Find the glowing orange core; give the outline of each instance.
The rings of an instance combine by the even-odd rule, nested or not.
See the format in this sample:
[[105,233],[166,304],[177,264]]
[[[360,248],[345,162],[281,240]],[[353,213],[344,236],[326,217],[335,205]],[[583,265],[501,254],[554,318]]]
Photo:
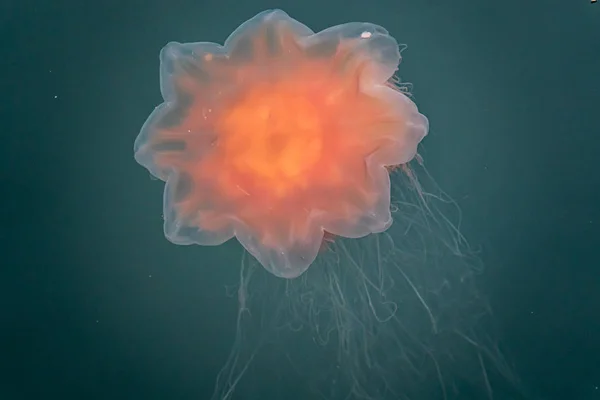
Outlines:
[[253,89],[240,98],[223,117],[219,129],[222,136],[226,158],[236,170],[245,174],[249,174],[266,186],[272,188],[275,194],[281,197],[294,188],[305,187],[308,182],[308,172],[321,158],[323,147],[323,123],[319,110],[310,100],[306,93],[296,85],[287,83],[279,83]]

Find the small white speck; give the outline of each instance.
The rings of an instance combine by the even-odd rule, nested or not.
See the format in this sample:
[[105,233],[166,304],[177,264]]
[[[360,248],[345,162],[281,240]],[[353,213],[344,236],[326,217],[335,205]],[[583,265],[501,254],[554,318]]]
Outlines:
[[99,320],[94,321],[97,323],[99,323]]
[[149,275],[149,278],[152,278],[152,275]]
[[370,38],[372,35],[372,33],[368,31],[365,31],[361,33],[360,37],[364,39]]
[[54,99],[57,99],[58,97],[58,95],[54,95]]
[[241,187],[238,185],[235,186],[243,193],[248,196],[250,196],[250,193],[249,193]]

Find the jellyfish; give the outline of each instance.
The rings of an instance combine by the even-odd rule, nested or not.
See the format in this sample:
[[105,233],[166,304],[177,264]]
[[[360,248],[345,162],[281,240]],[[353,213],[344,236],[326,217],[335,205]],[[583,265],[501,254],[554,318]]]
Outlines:
[[[396,74],[401,57],[401,46],[383,27],[369,23],[346,23],[316,33],[278,9],[256,15],[236,29],[222,45],[211,43],[168,43],[160,53],[160,87],[164,102],[152,112],[134,143],[135,159],[153,175],[164,182],[164,236],[174,244],[220,245],[235,237],[247,252],[241,259],[235,341],[230,356],[218,376],[213,400],[231,400],[251,362],[266,363],[275,375],[280,371],[272,357],[280,355],[287,360],[318,399],[463,398],[465,382],[475,382],[480,398],[495,398],[495,381],[515,382],[496,343],[479,325],[488,313],[485,300],[473,282],[480,267],[445,207],[455,205],[433,182],[416,150],[428,131],[428,119],[420,112]],[[270,333],[281,339],[279,348],[257,361],[261,345],[270,341]],[[242,398],[270,398],[264,393],[253,397],[247,387]],[[436,193],[426,191],[420,176],[426,178]],[[316,346],[312,358],[300,343]]]

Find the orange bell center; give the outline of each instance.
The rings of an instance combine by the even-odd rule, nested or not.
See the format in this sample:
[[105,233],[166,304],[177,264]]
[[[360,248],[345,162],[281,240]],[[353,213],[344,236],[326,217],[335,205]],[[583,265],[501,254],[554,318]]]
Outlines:
[[252,176],[265,187],[271,188],[277,195],[282,196],[294,188],[305,187],[309,182],[309,172],[321,158],[323,143],[323,133],[321,115],[318,109],[296,85],[271,85],[252,91],[243,97],[224,115],[219,128],[225,153],[229,164],[237,171]]

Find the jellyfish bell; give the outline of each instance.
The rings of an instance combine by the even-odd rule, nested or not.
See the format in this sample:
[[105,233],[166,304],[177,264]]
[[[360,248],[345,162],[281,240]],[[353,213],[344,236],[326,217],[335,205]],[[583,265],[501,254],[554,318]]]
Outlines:
[[218,245],[234,237],[269,271],[278,277],[297,278],[314,262],[322,245],[325,233],[340,237],[357,238],[386,230],[391,223],[389,174],[385,167],[409,162],[416,154],[418,144],[427,133],[428,123],[412,101],[394,84],[393,77],[400,60],[398,44],[382,27],[366,23],[351,23],[337,26],[315,33],[280,10],[262,12],[240,26],[221,46],[212,43],[168,44],[161,54],[161,88],[165,101],[149,118],[136,142],[136,159],[152,173],[167,182],[165,193],[165,234],[170,241],[183,244]]

